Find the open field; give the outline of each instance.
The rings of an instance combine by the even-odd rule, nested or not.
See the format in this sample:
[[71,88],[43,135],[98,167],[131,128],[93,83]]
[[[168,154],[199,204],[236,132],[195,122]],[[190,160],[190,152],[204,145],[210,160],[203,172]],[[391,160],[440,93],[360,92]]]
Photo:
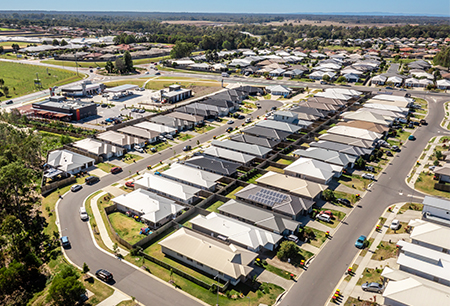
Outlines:
[[267,23],[265,23],[266,25],[277,26],[283,26],[286,22],[287,24],[291,23],[295,26],[296,25],[304,25],[327,26],[332,26],[353,27],[374,27],[381,28],[386,26],[405,25],[402,23],[388,23],[384,24],[380,23],[375,24],[371,23],[345,23],[332,21],[328,21],[308,20],[303,19],[299,20],[286,20]]
[[198,20],[164,20],[166,21],[161,21],[161,23],[176,24],[186,25],[195,26],[207,26],[230,25],[235,25],[238,23],[232,22],[222,22],[216,21]]
[[[3,95],[0,100],[4,100],[21,96],[54,86],[59,86],[77,81],[82,79],[84,75],[77,76],[74,72],[58,69],[18,63],[2,62],[0,72],[0,78],[4,80],[4,86],[9,87],[9,95],[6,99]],[[41,83],[41,87],[37,87],[34,82],[35,81],[37,74]]]

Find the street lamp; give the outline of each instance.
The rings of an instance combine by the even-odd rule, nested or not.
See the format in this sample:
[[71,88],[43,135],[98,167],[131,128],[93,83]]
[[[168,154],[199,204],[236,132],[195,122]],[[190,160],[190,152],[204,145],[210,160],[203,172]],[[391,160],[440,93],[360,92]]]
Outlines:
[[218,284],[219,274],[218,274],[213,278],[215,279],[217,278],[216,290],[217,292],[217,299],[216,306],[219,306],[218,297],[219,299],[219,288]]

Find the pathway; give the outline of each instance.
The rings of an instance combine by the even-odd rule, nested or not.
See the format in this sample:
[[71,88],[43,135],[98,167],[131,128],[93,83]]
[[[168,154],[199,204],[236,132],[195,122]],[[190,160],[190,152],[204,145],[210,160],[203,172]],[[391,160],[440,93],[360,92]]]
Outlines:
[[109,297],[98,304],[96,305],[99,306],[113,306],[117,305],[121,302],[126,300],[130,300],[130,297],[127,295],[118,290],[115,290],[113,294]]
[[[99,199],[103,196],[107,194],[106,192],[101,192],[101,193],[97,195],[91,199],[91,207],[98,230],[101,238],[106,247],[112,251],[113,251],[113,246],[115,242],[113,242],[108,233],[105,223],[104,223],[99,209],[97,204],[98,200]],[[125,256],[129,254],[129,252],[120,247],[118,248],[120,255]]]

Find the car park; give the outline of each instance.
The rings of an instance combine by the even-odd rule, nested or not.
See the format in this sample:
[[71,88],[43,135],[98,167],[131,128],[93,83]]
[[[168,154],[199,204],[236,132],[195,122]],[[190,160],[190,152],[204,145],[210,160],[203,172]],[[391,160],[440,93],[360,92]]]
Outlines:
[[384,285],[374,282],[369,283],[367,282],[363,284],[362,283],[361,287],[363,291],[367,291],[381,293],[384,289]]
[[113,277],[112,273],[111,273],[106,270],[102,269],[95,271],[95,276],[101,280],[108,282],[112,280],[113,278]]
[[337,202],[346,206],[351,206],[351,202],[347,199],[343,198],[339,198],[338,197]]
[[78,184],[74,185],[69,189],[73,192],[76,192],[82,189],[82,186]]
[[372,174],[366,173],[364,173],[361,175],[362,177],[363,178],[371,180],[375,180],[375,176]]
[[93,184],[99,181],[100,179],[98,177],[94,176],[90,176],[86,178],[85,179],[85,183],[89,185]]
[[62,248],[66,248],[70,247],[70,243],[68,237],[66,236],[64,236],[60,238],[61,244],[64,247]]
[[110,171],[112,174],[116,174],[122,171],[122,168],[120,167],[114,167],[110,169]]
[[125,186],[129,188],[134,188],[134,182],[129,181],[125,183]]
[[80,207],[79,209],[79,213],[81,220],[85,221],[85,219],[86,221],[89,217],[86,211],[85,207]]
[[362,235],[356,240],[355,244],[355,248],[356,247],[360,249],[364,248],[364,244],[366,240],[366,236]]
[[329,215],[325,214],[319,214],[316,218],[319,220],[324,221],[328,223],[332,222],[331,221],[331,217]]
[[183,150],[184,151],[190,151],[191,150],[191,146],[189,145],[188,145],[184,147]]
[[398,230],[400,227],[400,221],[396,219],[392,221],[390,227],[390,229],[394,230]]

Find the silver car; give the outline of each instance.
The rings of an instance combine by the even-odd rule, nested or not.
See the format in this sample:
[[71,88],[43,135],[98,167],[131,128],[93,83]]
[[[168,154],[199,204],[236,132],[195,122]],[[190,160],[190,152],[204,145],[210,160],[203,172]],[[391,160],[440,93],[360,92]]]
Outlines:
[[381,293],[384,289],[384,285],[374,282],[369,283],[367,282],[363,284],[362,283],[362,287],[361,285],[363,291],[367,291]]

